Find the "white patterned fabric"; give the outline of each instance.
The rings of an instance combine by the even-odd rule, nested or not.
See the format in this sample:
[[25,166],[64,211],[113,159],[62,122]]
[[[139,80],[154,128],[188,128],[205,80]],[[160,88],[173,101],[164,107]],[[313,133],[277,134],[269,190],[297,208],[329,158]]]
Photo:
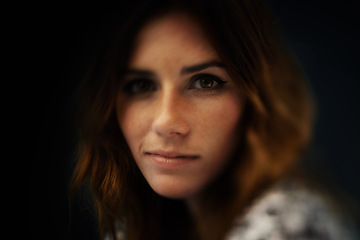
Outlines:
[[234,225],[225,240],[352,240],[359,239],[355,232],[354,222],[351,222],[350,218],[345,217],[344,213],[338,210],[338,206],[333,203],[322,194],[312,189],[293,182],[282,182],[267,192],[261,197],[255,201],[253,205],[248,209],[244,215],[239,217],[234,221]]

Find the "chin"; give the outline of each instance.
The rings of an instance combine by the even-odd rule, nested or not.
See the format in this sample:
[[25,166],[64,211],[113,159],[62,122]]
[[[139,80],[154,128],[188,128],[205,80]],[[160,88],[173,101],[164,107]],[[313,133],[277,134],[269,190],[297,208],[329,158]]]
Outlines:
[[195,186],[195,184],[191,184],[190,182],[184,181],[171,181],[171,179],[161,179],[163,180],[158,179],[157,181],[153,179],[154,180],[149,182],[149,183],[151,187],[155,192],[161,196],[168,198],[175,199],[185,199],[197,194],[198,190],[199,192],[199,187]]

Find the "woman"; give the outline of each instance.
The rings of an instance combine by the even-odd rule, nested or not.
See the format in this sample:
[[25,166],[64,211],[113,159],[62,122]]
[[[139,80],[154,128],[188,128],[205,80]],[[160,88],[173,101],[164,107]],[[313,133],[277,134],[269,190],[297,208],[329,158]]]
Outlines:
[[[87,180],[93,194],[102,235],[109,234],[112,238],[141,239],[320,239],[331,236],[335,239],[345,239],[340,227],[330,228],[339,225],[325,199],[320,197],[294,177],[295,167],[311,137],[313,106],[307,86],[298,68],[282,46],[270,15],[262,1],[230,1],[154,1],[135,4],[123,11],[126,21],[113,21],[115,28],[105,51],[92,67],[81,88],[82,100],[79,110],[79,153],[77,166],[74,173],[74,191]],[[310,224],[309,219],[318,219]]]

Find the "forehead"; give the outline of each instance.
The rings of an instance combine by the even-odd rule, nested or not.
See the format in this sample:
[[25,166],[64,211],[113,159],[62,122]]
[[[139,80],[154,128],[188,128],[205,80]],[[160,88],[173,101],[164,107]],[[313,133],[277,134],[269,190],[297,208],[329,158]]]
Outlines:
[[146,24],[140,31],[135,41],[135,50],[130,61],[130,65],[135,63],[140,64],[145,61],[155,61],[159,59],[167,59],[186,58],[190,59],[194,62],[202,61],[210,58],[212,59],[217,58],[215,52],[200,26],[197,22],[187,15],[178,13],[173,13],[153,20]]

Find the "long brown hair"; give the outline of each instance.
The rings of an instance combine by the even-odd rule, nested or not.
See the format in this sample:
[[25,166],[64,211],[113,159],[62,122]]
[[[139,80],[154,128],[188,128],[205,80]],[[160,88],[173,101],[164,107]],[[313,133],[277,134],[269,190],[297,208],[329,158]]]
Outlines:
[[[116,228],[124,227],[128,239],[165,239],[170,238],[188,239],[193,238],[216,239],[221,238],[229,227],[233,218],[242,212],[255,196],[271,184],[288,173],[298,160],[310,139],[313,113],[311,95],[299,68],[280,40],[274,20],[264,2],[260,0],[190,1],[160,1],[140,1],[117,11],[119,15],[125,14],[125,16],[110,18],[107,24],[109,34],[104,48],[96,58],[80,88],[80,98],[78,120],[79,142],[77,164],[74,173],[72,188],[73,193],[84,183],[90,186],[98,216],[101,234],[108,232],[115,238]],[[114,105],[117,87],[132,51],[134,38],[144,24],[154,18],[175,11],[184,12],[200,24],[229,73],[246,97],[247,104],[238,148],[229,167],[207,190],[207,197],[202,206],[203,222],[193,222],[182,200],[165,199],[153,192],[137,167],[116,120]]]

